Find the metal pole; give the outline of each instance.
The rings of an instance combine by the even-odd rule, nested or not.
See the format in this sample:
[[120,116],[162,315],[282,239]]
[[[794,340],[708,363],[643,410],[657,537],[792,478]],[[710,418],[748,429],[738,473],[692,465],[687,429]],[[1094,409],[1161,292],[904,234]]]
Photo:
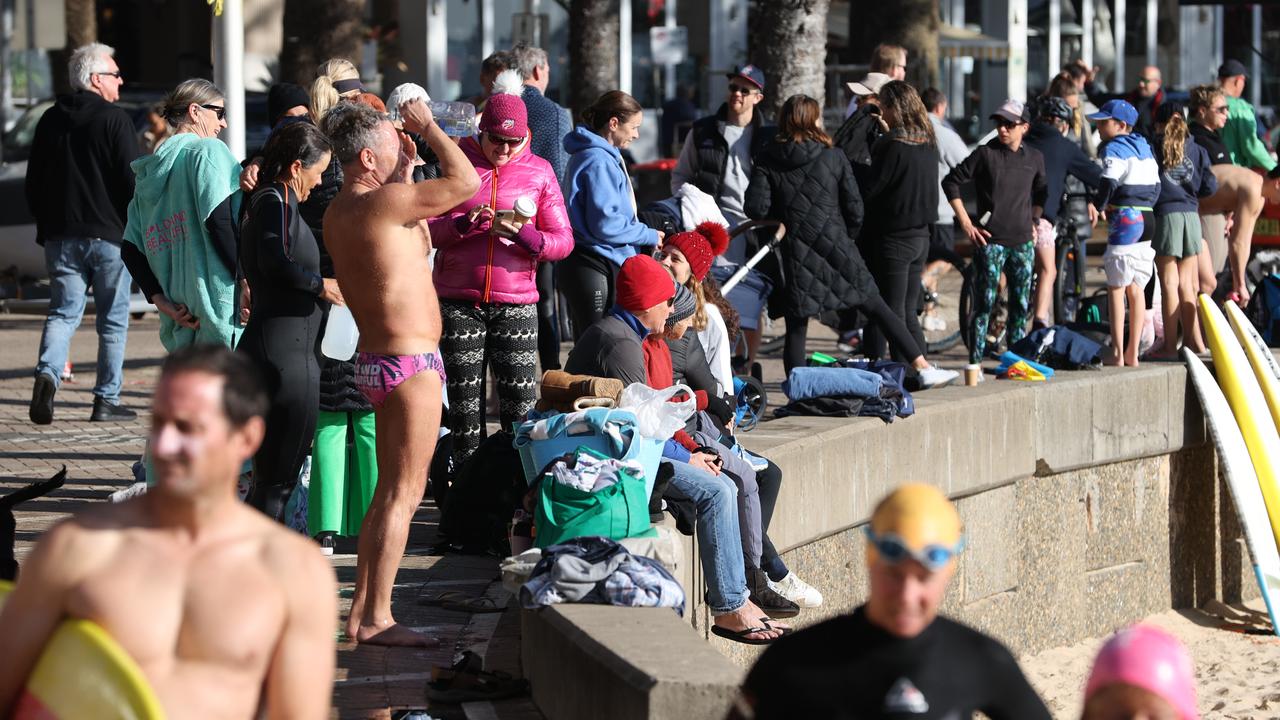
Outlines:
[[1008,36],[1009,56],[1007,64],[1007,97],[1025,102],[1027,94],[1027,45],[1027,11],[1028,5],[1027,0],[1008,0]]
[[1094,20],[1095,8],[1092,0],[1082,0],[1082,8],[1081,19],[1082,29],[1081,50],[1082,60],[1091,69],[1094,64]]
[[1251,9],[1252,26],[1251,31],[1251,56],[1250,60],[1251,70],[1248,85],[1251,103],[1256,107],[1261,104],[1262,72],[1262,6],[1255,3]]
[[426,79],[428,84],[426,88],[433,98],[443,100],[447,93],[447,3],[443,0],[427,0],[426,39],[427,68]]
[[486,58],[494,52],[494,5],[493,0],[481,0],[477,3],[478,7],[481,36],[481,59]]
[[224,0],[222,14],[214,19],[215,81],[225,94],[224,101],[227,128],[221,133],[221,137],[236,158],[245,158],[245,133],[246,121],[243,59],[244,55],[244,25],[242,0]]
[[[664,68],[664,86],[662,90],[662,97],[658,98],[659,104],[675,95],[677,85],[676,72],[676,65],[672,63],[667,63]],[[676,4],[678,0],[667,0],[665,6],[665,27],[672,28],[677,26]]]
[[619,89],[628,94],[632,93],[632,5],[631,0],[620,0],[619,7]]
[[32,81],[32,68],[38,55],[36,48],[35,17],[35,0],[26,0],[25,47],[24,55],[25,65],[24,71],[26,83],[25,96],[27,107],[31,107],[35,102],[35,96]]
[[1126,11],[1126,0],[1115,0],[1114,5],[1115,11],[1112,19],[1115,53],[1115,65],[1112,91],[1119,92],[1125,88],[1125,67]]
[[1159,66],[1158,49],[1158,0],[1146,0],[1146,61],[1149,66]]
[[0,139],[8,128],[8,123],[14,114],[12,87],[12,67],[9,60],[10,50],[13,44],[14,22],[15,5],[13,0],[0,0]]
[[[950,61],[951,73],[951,82],[949,104],[949,115],[954,118],[960,118],[965,116],[966,112],[965,78],[966,74],[963,60],[959,57],[952,57]],[[965,5],[964,0],[954,0],[951,4],[951,11],[950,24],[958,28],[965,28]]]
[[1062,66],[1061,57],[1061,0],[1049,0],[1048,7],[1048,71],[1046,77],[1051,79],[1058,73]]

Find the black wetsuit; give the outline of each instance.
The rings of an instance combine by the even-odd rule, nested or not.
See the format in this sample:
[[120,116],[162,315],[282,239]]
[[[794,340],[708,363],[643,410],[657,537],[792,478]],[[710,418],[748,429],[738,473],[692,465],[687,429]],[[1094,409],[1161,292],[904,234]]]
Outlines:
[[790,718],[928,720],[958,720],[970,718],[979,709],[993,720],[1049,720],[1049,712],[1023,675],[1009,651],[996,641],[959,623],[939,617],[921,634],[908,640],[893,636],[868,621],[861,606],[853,614],[837,617],[775,642],[760,658],[745,681],[744,694],[754,698],[757,720]]
[[297,194],[277,183],[261,187],[250,199],[241,234],[240,263],[251,290],[251,315],[237,349],[253,357],[265,376],[272,395],[263,443],[254,457],[253,483],[248,502],[279,520],[314,436],[318,410],[320,372],[318,347],[324,302],[318,297],[324,285],[319,273],[320,255],[315,237],[299,213]]

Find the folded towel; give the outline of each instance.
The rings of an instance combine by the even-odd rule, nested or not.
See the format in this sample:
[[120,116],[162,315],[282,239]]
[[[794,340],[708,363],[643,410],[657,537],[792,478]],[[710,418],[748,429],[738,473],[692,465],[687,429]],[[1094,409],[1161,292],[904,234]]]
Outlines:
[[798,367],[792,369],[789,378],[781,387],[790,400],[805,400],[821,397],[849,397],[866,398],[879,397],[884,380],[878,373],[851,368],[827,367]]

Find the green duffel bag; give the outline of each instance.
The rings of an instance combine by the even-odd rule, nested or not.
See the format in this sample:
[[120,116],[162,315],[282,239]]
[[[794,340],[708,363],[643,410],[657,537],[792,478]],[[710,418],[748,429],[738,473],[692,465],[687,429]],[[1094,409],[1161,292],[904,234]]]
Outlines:
[[535,512],[535,547],[544,548],[578,537],[589,536],[601,536],[615,540],[630,537],[649,537],[657,535],[649,520],[649,501],[644,477],[624,470],[619,474],[623,477],[614,484],[595,492],[587,492],[557,482],[549,470],[540,477]]

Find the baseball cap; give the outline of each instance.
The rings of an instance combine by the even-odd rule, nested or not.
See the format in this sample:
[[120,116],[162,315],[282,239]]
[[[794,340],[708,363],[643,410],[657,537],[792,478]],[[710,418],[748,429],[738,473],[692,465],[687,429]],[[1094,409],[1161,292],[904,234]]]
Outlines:
[[1160,629],[1146,625],[1137,625],[1118,632],[1107,641],[1096,658],[1088,680],[1085,693],[1086,701],[1102,689],[1113,684],[1124,684],[1144,689],[1164,699],[1174,707],[1183,720],[1196,720],[1199,716],[1197,709],[1193,663],[1186,649],[1179,640]]
[[765,87],[765,77],[763,71],[751,64],[747,64],[738,68],[733,72],[725,74],[728,79],[741,78],[747,80],[763,91]]
[[1228,59],[1219,67],[1217,77],[1221,79],[1243,75],[1247,76],[1248,74],[1246,67],[1242,62],[1234,59]]
[[890,76],[884,73],[870,72],[860,81],[847,83],[847,87],[857,96],[873,95],[878,93],[884,85],[893,80]]
[[995,119],[999,118],[1014,123],[1022,123],[1029,122],[1030,118],[1029,110],[1023,102],[1013,99],[1006,99],[1002,105],[991,115],[991,119]]
[[1126,101],[1119,99],[1114,99],[1107,102],[1095,113],[1088,115],[1087,119],[1094,121],[1108,119],[1114,119],[1133,127],[1138,119],[1138,113],[1134,106]]

